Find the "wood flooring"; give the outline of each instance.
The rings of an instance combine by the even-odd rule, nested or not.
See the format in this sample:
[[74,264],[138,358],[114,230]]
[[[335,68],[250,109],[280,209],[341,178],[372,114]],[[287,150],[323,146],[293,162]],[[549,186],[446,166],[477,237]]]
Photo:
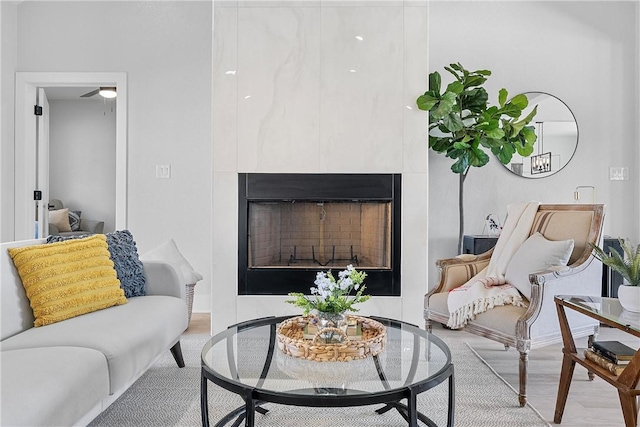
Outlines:
[[[576,366],[562,422],[559,427],[585,427],[589,426],[608,427],[624,426],[622,414],[616,389],[597,377],[592,381],[588,380],[587,371],[580,366]],[[562,357],[562,344],[556,344],[530,351],[529,360],[528,401],[552,426]],[[451,331],[434,325],[434,334],[449,341],[457,341],[469,343],[480,356],[485,359],[494,370],[516,390],[518,389],[518,352],[514,349],[505,350],[503,345],[462,331]],[[634,348],[640,348],[640,340],[616,329],[601,326],[598,340],[618,340]],[[186,334],[210,334],[210,315],[206,313],[194,313]],[[586,338],[577,341],[577,347],[586,347]],[[514,393],[513,404],[518,405],[517,394]]]

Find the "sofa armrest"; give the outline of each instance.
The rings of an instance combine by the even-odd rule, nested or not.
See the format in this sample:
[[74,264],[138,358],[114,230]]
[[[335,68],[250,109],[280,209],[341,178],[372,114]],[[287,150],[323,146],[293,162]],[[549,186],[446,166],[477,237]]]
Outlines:
[[180,276],[176,270],[169,264],[161,261],[142,261],[147,281],[146,284],[147,288],[146,295],[164,295],[177,297],[185,300],[186,294],[185,284],[181,282]]
[[104,221],[98,221],[86,219],[80,219],[80,225],[79,230],[84,231],[95,234],[102,234],[104,229]]

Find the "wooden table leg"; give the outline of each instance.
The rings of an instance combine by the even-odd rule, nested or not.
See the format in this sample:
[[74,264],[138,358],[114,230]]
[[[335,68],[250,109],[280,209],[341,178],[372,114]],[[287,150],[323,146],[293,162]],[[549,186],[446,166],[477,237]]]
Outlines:
[[623,414],[626,427],[637,427],[638,409],[635,396],[624,393],[620,391],[618,392]]
[[576,362],[568,354],[576,354],[576,350],[575,343],[569,326],[564,307],[556,301],[556,306],[563,343],[563,359],[554,416],[554,423],[560,423],[562,418],[572,378]]
[[554,416],[554,423],[560,424],[561,422],[569,391],[576,362],[565,354],[563,357],[561,372]]

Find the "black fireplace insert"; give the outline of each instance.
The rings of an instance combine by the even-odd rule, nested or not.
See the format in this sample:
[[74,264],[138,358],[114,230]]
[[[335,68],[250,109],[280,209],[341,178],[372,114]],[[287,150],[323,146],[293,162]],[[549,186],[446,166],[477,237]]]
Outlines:
[[367,273],[366,285],[368,294],[379,296],[400,296],[400,234],[401,174],[239,174],[238,295],[285,295],[291,292],[308,293],[313,284],[316,272],[330,270],[337,272],[351,265]]

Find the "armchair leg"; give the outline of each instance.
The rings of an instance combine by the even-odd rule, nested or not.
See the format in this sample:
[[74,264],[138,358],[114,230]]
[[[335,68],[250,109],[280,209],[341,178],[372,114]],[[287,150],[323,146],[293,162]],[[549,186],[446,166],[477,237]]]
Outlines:
[[430,334],[432,331],[432,323],[431,319],[427,318],[425,321],[425,328]]
[[526,391],[528,372],[528,352],[521,351],[519,361],[519,403],[521,407],[525,406],[527,401],[526,396]]
[[[591,335],[589,335],[588,340],[588,348],[592,348],[592,345],[596,338],[596,334],[595,333]],[[593,381],[595,376],[593,372],[589,371],[587,372],[589,381]]]

